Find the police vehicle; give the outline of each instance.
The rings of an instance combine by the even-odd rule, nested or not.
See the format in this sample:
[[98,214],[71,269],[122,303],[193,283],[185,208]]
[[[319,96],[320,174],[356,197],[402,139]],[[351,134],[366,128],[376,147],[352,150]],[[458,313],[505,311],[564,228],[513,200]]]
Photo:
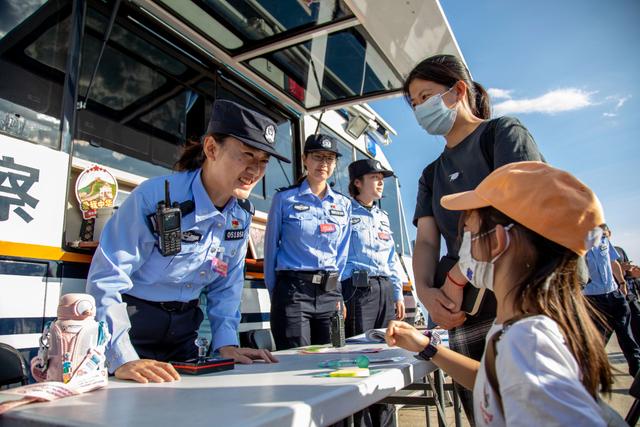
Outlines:
[[[213,100],[223,98],[242,103],[269,116],[279,123],[275,138],[278,150],[294,160],[290,166],[272,158],[265,177],[250,196],[256,210],[247,257],[247,270],[242,305],[241,333],[269,328],[269,297],[262,281],[261,261],[266,214],[276,189],[290,185],[302,173],[301,152],[305,137],[319,130],[339,138],[341,158],[333,178],[334,189],[347,194],[348,180],[347,166],[352,160],[373,157],[392,170],[382,150],[396,132],[365,102],[401,94],[402,79],[417,61],[435,53],[461,54],[437,0],[390,2],[378,0],[6,0],[0,1],[0,271],[0,341],[19,348],[28,359],[34,355],[44,323],[54,318],[60,294],[84,290],[89,264],[103,223],[134,187],[150,177],[169,173],[186,139],[198,138],[205,128]],[[407,273],[404,278],[409,321],[417,314],[411,283],[411,250],[398,180],[389,178],[381,205],[389,213],[398,253]]]

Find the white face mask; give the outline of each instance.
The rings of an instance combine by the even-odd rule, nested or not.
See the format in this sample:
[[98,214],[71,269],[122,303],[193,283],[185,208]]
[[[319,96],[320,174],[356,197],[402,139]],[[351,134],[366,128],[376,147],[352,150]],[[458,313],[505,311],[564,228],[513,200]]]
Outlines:
[[471,251],[471,242],[487,234],[494,232],[496,228],[475,237],[471,237],[471,232],[467,231],[464,232],[461,246],[459,252],[459,259],[458,264],[459,268],[462,273],[472,285],[478,288],[485,288],[493,291],[494,281],[494,264],[501,255],[505,253],[509,246],[510,240],[508,231],[514,226],[510,224],[504,227],[507,238],[507,242],[504,250],[490,261],[479,261],[473,258]]

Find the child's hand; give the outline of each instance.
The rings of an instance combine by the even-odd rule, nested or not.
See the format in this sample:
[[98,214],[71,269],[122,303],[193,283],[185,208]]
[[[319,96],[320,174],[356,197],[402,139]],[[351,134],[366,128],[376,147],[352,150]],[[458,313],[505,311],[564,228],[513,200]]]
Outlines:
[[421,352],[429,343],[429,338],[425,336],[412,326],[405,322],[392,320],[388,323],[385,339],[389,346],[397,346],[413,352]]

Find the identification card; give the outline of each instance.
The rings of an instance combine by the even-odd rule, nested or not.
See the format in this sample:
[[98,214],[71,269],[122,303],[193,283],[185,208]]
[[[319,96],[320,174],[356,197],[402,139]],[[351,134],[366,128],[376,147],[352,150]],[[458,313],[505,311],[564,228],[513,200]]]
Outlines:
[[324,223],[320,224],[320,232],[323,233],[331,233],[336,231],[336,225],[331,223]]
[[379,232],[378,234],[378,238],[381,240],[386,241],[390,240],[390,234],[386,232]]
[[228,268],[228,264],[221,259],[216,257],[213,257],[211,263],[211,268],[222,277],[226,277],[227,276]]

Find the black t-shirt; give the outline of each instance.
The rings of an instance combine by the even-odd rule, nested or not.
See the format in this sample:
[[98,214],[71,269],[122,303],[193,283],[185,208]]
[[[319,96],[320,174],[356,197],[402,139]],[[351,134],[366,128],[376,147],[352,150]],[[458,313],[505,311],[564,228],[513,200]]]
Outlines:
[[[460,243],[459,234],[459,220],[462,212],[446,210],[439,204],[442,196],[474,189],[492,171],[483,153],[480,141],[489,121],[486,121],[478,126],[471,134],[453,148],[446,147],[440,156],[423,170],[419,183],[416,207],[413,222],[416,227],[419,218],[427,216],[433,217],[446,243],[448,255],[457,258]],[[532,136],[517,118],[502,117],[495,120],[495,138],[493,142],[493,159],[494,169],[512,162],[531,160],[544,161]],[[433,181],[433,187],[427,184]]]

